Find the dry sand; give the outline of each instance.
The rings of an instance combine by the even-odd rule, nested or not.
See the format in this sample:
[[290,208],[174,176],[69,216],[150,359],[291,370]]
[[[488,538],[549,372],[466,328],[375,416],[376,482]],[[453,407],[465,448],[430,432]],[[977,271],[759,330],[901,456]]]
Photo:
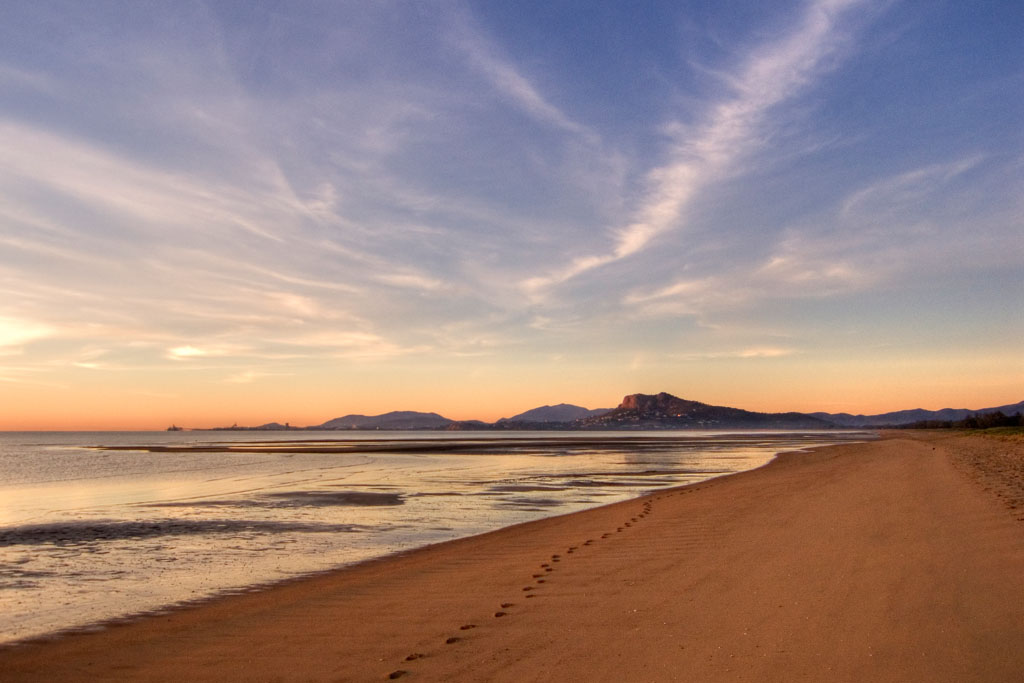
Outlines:
[[880,441],[784,455],[765,468],[594,510],[522,525],[297,582],[103,630],[0,650],[0,681],[155,680],[368,681],[394,679],[422,681],[1024,681],[1024,510],[1019,508],[1024,443],[945,435],[895,433]]

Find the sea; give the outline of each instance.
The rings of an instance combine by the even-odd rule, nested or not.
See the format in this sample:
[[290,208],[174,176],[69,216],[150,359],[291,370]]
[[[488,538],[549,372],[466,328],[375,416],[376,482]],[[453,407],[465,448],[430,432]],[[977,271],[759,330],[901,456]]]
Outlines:
[[176,432],[0,432],[0,644],[93,629],[229,594],[258,590],[277,583],[432,544],[550,516],[569,513],[758,467],[782,452],[873,438],[864,432],[446,432],[180,431]]

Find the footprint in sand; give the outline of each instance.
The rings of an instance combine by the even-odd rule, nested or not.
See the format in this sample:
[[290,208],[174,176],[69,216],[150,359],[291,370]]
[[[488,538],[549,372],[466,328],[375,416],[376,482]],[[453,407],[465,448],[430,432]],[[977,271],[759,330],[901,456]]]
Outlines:
[[476,628],[476,624],[467,624],[460,627],[460,630],[467,630],[471,629]]
[[502,609],[506,609],[514,606],[514,603],[506,602],[501,604]]
[[424,657],[426,655],[424,655],[420,653],[412,653],[405,658],[405,661],[413,661]]
[[462,639],[458,637],[452,636],[454,637],[450,637],[444,642],[447,644],[453,644],[461,641]]
[[392,680],[397,679],[407,674],[408,672],[404,670],[397,670],[392,672],[388,675],[388,679]]
[[507,615],[507,613],[503,611],[496,611],[494,615],[495,618],[503,617]]

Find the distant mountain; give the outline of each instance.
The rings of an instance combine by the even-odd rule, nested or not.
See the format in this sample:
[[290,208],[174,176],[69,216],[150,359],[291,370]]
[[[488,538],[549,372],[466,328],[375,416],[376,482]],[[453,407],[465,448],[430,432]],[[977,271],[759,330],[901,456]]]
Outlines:
[[1024,400],[1019,403],[975,410],[947,408],[933,411],[921,409],[904,410],[874,415],[853,415],[846,413],[833,414],[822,412],[809,413],[811,415],[844,427],[895,426],[925,421],[955,421],[962,420],[972,415],[990,413],[999,411],[1007,415],[1013,415],[1019,412],[1024,413]]
[[626,396],[618,407],[602,415],[577,421],[573,428],[631,429],[829,429],[835,425],[820,418],[800,413],[759,413],[733,408],[711,405],[679,398],[663,392],[656,395],[636,394]]
[[1024,412],[1024,402],[982,409],[905,410],[875,415],[853,415],[846,413],[761,413],[687,400],[663,392],[655,395],[635,394],[625,396],[617,408],[591,410],[571,404],[545,405],[493,423],[471,420],[455,421],[432,412],[396,411],[374,416],[348,415],[330,420],[320,425],[301,428],[275,422],[253,427],[222,427],[213,429],[234,431],[305,429],[316,430],[500,430],[675,429],[804,429],[863,428],[906,425],[927,421],[961,421],[968,417],[999,411],[1008,416]]
[[261,425],[252,427],[248,426],[241,426],[234,424],[229,427],[215,427],[207,430],[205,429],[199,431],[280,431],[302,429],[298,427],[293,427],[288,423],[283,424],[276,422],[271,422]]
[[256,430],[279,431],[294,429],[290,425],[286,424],[282,424],[277,422],[266,423],[262,425],[252,428]]
[[554,406],[547,405],[529,410],[509,418],[502,418],[497,422],[519,422],[536,423],[569,422],[584,418],[600,416],[610,411],[612,409],[590,409],[570,404],[562,403]]
[[421,429],[441,429],[455,424],[455,422],[436,413],[427,413],[411,411],[393,411],[388,413],[375,416],[355,415],[349,415],[333,419],[308,429],[339,430],[347,429],[356,430],[398,430]]

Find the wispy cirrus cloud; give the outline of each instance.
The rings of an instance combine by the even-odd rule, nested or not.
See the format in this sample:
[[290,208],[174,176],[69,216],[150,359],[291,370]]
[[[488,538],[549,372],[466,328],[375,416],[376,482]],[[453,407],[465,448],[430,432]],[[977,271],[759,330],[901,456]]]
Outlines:
[[0,83],[9,89],[22,88],[51,94],[57,91],[57,84],[54,79],[44,73],[23,69],[7,64],[0,64]]
[[671,124],[666,127],[671,140],[667,163],[651,170],[646,177],[646,188],[640,197],[633,221],[612,232],[613,244],[607,252],[576,257],[562,268],[523,280],[522,285],[527,292],[535,295],[546,288],[565,282],[583,273],[629,257],[646,249],[658,236],[680,227],[687,207],[700,189],[729,172],[738,161],[757,149],[773,134],[773,124],[769,115],[774,108],[803,91],[833,67],[849,40],[848,13],[866,4],[861,0],[826,0],[810,3],[789,34],[754,50],[736,70],[725,78],[730,94],[719,101],[708,103],[703,121],[695,125]]
[[0,317],[0,349],[20,346],[33,341],[51,336],[55,333],[55,329],[51,326],[37,321],[7,317]]
[[464,10],[450,11],[448,37],[451,43],[468,58],[470,66],[484,76],[494,89],[510,102],[537,121],[596,141],[596,135],[543,97],[538,88],[509,61],[501,57],[497,48],[476,25],[469,13]]
[[[938,266],[953,272],[976,258],[1000,261],[1014,258],[1011,251],[1000,249],[998,235],[1020,210],[1017,206],[993,203],[978,211],[976,185],[965,178],[973,173],[1010,178],[1013,172],[1002,162],[987,168],[985,155],[971,154],[963,157],[917,167],[880,177],[860,188],[854,189],[813,222],[790,226],[784,230],[763,263],[752,274],[774,296],[822,296],[859,291],[886,283],[924,276]],[[970,211],[971,239],[964,239],[964,211]]]
[[[969,205],[974,194],[973,184],[960,185],[964,175],[980,170],[987,160],[982,155],[969,156],[927,165],[884,176],[852,190],[810,220],[787,227],[770,237],[762,252],[717,268],[714,274],[678,278],[663,286],[634,288],[620,298],[623,306],[634,315],[654,317],[701,316],[758,306],[768,302],[820,299],[853,294],[915,278],[924,278],[938,266],[955,271],[967,260],[978,258],[1013,260],[1012,250],[993,253],[999,243],[997,239],[963,239],[963,226],[956,207]],[[974,216],[972,228],[978,236],[1000,232],[1017,208],[992,206],[993,216]],[[985,171],[991,174],[1004,174],[998,166]]]
[[168,350],[168,357],[174,360],[179,360],[204,357],[211,355],[209,351],[189,345],[182,345],[184,346],[175,347]]
[[98,211],[110,212],[133,220],[126,222],[141,231],[153,231],[173,227],[195,231],[215,225],[221,228],[238,229],[278,243],[285,237],[278,231],[286,225],[265,220],[266,211],[279,206],[279,199],[264,196],[210,179],[198,180],[192,177],[152,168],[136,161],[124,158],[91,144],[11,121],[0,121],[0,151],[8,162],[0,172],[5,185],[17,188],[29,183],[36,187],[43,187]]
[[674,359],[686,361],[721,360],[734,359],[747,360],[780,358],[800,353],[797,349],[785,347],[750,347],[736,350],[697,352],[673,354]]
[[283,377],[292,376],[293,373],[288,373],[268,372],[253,370],[247,370],[231,375],[224,379],[224,382],[231,384],[250,384],[262,379],[270,377]]
[[880,179],[852,193],[842,202],[838,214],[840,218],[850,221],[860,221],[869,216],[876,218],[883,214],[910,208],[927,211],[927,207],[921,204],[931,200],[946,187],[960,176],[979,166],[985,159],[984,155],[972,155],[965,158],[927,165]]

